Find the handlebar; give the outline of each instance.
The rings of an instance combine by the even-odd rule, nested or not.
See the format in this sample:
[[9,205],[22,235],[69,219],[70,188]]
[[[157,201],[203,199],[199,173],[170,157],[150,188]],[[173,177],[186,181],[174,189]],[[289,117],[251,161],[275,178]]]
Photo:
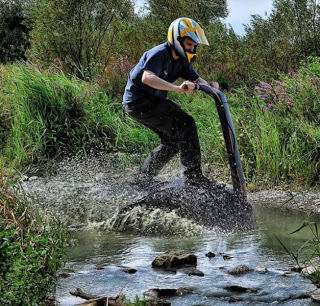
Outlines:
[[[240,156],[234,129],[228,105],[225,95],[220,91],[207,83],[195,83],[195,89],[196,91],[200,90],[211,96],[215,101],[224,137],[229,160],[230,167],[233,184],[234,189],[236,193],[241,199],[246,201],[246,191],[243,173],[242,170]],[[182,88],[186,90],[189,87],[185,84]]]

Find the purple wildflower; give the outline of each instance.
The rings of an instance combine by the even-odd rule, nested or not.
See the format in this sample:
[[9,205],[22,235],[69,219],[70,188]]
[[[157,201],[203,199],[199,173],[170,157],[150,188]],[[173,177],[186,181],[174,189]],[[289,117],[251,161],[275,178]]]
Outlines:
[[271,85],[268,83],[261,81],[260,83],[262,87],[262,88],[267,89],[271,89],[269,90],[273,89],[272,85]]

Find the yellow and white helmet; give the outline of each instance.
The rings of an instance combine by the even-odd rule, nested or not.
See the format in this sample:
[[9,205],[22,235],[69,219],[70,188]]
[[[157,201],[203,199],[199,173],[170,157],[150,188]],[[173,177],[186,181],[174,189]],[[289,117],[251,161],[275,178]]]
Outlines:
[[203,30],[197,22],[190,18],[183,17],[177,19],[173,21],[169,27],[168,32],[168,40],[169,42],[176,52],[190,63],[194,61],[196,57],[196,47],[193,52],[186,51],[183,45],[183,38],[187,37],[191,38],[195,43],[200,44],[209,45],[208,41],[205,35]]

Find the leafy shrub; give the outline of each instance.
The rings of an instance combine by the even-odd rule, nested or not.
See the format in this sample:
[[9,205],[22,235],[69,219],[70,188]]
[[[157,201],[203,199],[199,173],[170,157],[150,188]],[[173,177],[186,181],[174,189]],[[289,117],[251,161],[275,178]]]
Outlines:
[[96,76],[96,81],[102,88],[106,88],[106,90],[113,98],[117,98],[118,100],[122,100],[122,96],[126,85],[128,76],[130,71],[134,66],[127,58],[122,57],[122,58],[113,60],[108,66],[107,64],[106,68],[100,74]]
[[2,180],[0,183],[0,304],[5,305],[40,305],[44,304],[47,293],[53,290],[56,278],[56,272],[62,266],[64,259],[64,251],[65,233],[59,222],[54,218],[47,220],[30,208],[30,202],[23,196],[17,194],[21,192],[17,188],[13,188],[8,185]]

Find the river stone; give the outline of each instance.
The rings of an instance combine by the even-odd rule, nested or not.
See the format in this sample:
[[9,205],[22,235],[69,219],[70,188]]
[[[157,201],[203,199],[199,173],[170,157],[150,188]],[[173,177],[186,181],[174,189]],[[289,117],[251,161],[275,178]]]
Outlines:
[[212,258],[216,256],[213,252],[209,252],[205,254],[205,256],[211,259]]
[[268,269],[264,266],[259,266],[257,267],[256,268],[256,272],[261,273],[259,274],[264,274],[268,272]]
[[236,303],[244,300],[242,299],[244,298],[236,297],[230,297],[228,301],[230,303]]
[[197,263],[197,257],[193,254],[183,254],[182,252],[178,251],[171,251],[163,254],[158,255],[153,261],[152,264],[153,267],[159,267],[168,268],[186,265],[196,265]]
[[229,291],[238,292],[243,292],[254,293],[258,292],[258,289],[254,288],[250,288],[234,285],[230,285],[232,286],[226,286],[225,289]]
[[162,299],[154,298],[156,299],[148,300],[147,305],[150,306],[168,306],[172,305],[171,302],[167,301],[163,299]]
[[181,287],[181,288],[176,289],[172,289],[168,288],[162,289],[156,288],[150,289],[147,291],[143,293],[145,296],[148,296],[152,298],[168,298],[178,296],[182,296],[191,293],[191,291],[190,289]]
[[200,276],[200,277],[204,276],[204,273],[201,271],[193,267],[188,267],[186,268],[178,269],[175,271],[180,272],[186,274],[189,276]]
[[301,273],[305,276],[308,277],[313,274],[318,273],[320,272],[320,259],[318,258],[313,258],[308,262],[304,265],[299,267],[302,267]]
[[191,293],[191,290],[187,288],[169,289],[170,288],[166,289],[153,288],[155,289],[150,289],[142,294],[150,298],[148,301],[148,306],[164,306],[171,305],[171,303],[165,300],[165,298],[169,298],[177,296],[182,296],[186,294]]
[[126,267],[121,270],[124,272],[130,274],[134,274],[138,271],[136,269],[128,267]]
[[311,299],[315,302],[320,303],[320,289],[317,289],[311,293]]
[[239,265],[228,270],[228,274],[233,275],[239,275],[247,273],[251,270],[250,269],[247,265],[242,264],[240,265]]

